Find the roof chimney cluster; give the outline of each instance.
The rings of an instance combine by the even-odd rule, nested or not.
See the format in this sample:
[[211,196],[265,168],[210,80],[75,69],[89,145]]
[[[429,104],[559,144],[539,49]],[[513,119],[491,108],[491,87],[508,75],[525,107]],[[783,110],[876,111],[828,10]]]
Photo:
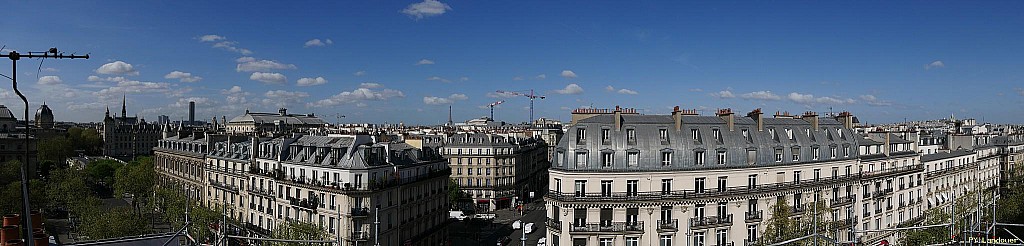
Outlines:
[[734,131],[734,127],[735,123],[734,115],[730,108],[725,108],[727,109],[718,109],[716,115],[726,121],[729,131]]

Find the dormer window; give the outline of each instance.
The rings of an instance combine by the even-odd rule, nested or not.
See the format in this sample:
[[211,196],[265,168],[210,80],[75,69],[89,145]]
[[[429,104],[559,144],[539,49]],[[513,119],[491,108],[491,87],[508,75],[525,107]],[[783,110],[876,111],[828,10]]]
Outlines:
[[635,129],[626,129],[627,141],[627,142],[631,143],[635,143],[636,142]]
[[691,133],[693,141],[700,141],[699,134],[699,130],[697,129],[691,129]]
[[722,142],[722,139],[721,134],[719,129],[713,129],[713,136],[717,142]]
[[669,139],[668,133],[667,129],[659,129],[659,139],[662,141],[668,141]]
[[577,131],[577,142],[578,144],[583,143],[585,143],[586,139],[586,129],[584,128],[578,128]]
[[792,129],[786,128],[785,131],[787,135],[788,139],[793,140],[795,139],[793,134]]

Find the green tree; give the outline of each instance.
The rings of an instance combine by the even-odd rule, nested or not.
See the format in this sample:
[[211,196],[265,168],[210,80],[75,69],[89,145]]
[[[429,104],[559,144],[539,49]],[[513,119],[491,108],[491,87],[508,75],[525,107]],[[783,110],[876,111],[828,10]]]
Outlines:
[[164,219],[174,228],[179,229],[186,224],[186,213],[191,224],[188,230],[190,235],[197,240],[201,242],[213,242],[215,239],[215,234],[211,228],[221,220],[222,215],[212,210],[198,205],[196,201],[187,199],[180,191],[161,188],[155,191],[156,198],[150,201],[150,208],[158,211],[164,215]]
[[462,209],[458,206],[460,199],[465,197],[458,183],[454,179],[450,179],[448,184],[449,200],[449,205],[453,208],[457,208]]
[[117,169],[114,179],[114,187],[115,195],[120,198],[127,196],[133,197],[132,204],[134,208],[138,208],[139,200],[147,199],[152,190],[154,185],[155,173],[153,166],[153,160],[149,157],[140,157],[121,168]]
[[85,172],[88,176],[90,178],[94,181],[108,186],[114,184],[114,177],[118,169],[119,169],[124,165],[114,160],[98,160],[90,163],[86,165]]
[[116,207],[111,209],[101,210],[97,208],[87,213],[83,214],[82,221],[82,225],[78,227],[80,234],[87,237],[92,240],[140,235],[150,233],[149,226],[145,217],[139,214],[133,213],[131,209],[126,207]]
[[87,155],[102,155],[103,142],[102,137],[95,128],[81,128],[73,127],[69,129],[67,134],[68,138],[72,144],[74,150],[81,150]]
[[73,169],[60,169],[54,171],[50,176],[49,181],[46,186],[46,196],[54,205],[63,207],[69,209],[80,206],[82,202],[86,201],[86,198],[92,196],[92,193],[82,171]]
[[791,208],[787,203],[785,199],[778,199],[776,203],[771,208],[771,218],[766,221],[766,228],[761,239],[761,244],[765,245],[800,237],[799,225],[797,220],[790,218],[792,214]]
[[54,137],[40,140],[37,144],[37,157],[40,162],[46,161],[50,161],[58,163],[64,163],[67,158],[73,156],[74,152],[72,143],[69,139],[62,137]]
[[[799,231],[804,233],[798,234],[799,236],[812,234],[816,227],[818,233],[833,238],[835,238],[831,220],[828,218],[831,210],[826,206],[824,201],[818,200],[808,205],[799,221]],[[820,237],[800,240],[800,244],[807,246],[814,245],[816,240],[819,245],[827,245],[831,243]]]
[[[948,227],[931,227],[933,228],[910,230],[904,234],[904,242],[913,242],[918,245],[924,245],[939,244],[948,242],[950,238]],[[942,209],[932,209],[925,212],[924,216],[926,216],[923,225],[934,225],[948,223],[949,221],[949,214]]]
[[[305,240],[327,240],[328,236],[327,232],[322,228],[316,225],[309,223],[294,221],[287,221],[278,224],[272,232],[272,237],[278,239]],[[294,246],[301,245],[298,243],[290,243],[276,242],[271,245],[286,246]]]

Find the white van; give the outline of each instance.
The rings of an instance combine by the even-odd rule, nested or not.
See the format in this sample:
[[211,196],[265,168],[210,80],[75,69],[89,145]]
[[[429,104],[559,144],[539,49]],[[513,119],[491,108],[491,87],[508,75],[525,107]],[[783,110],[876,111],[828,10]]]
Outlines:
[[449,211],[450,218],[459,220],[460,221],[461,221],[467,218],[467,215],[462,211]]

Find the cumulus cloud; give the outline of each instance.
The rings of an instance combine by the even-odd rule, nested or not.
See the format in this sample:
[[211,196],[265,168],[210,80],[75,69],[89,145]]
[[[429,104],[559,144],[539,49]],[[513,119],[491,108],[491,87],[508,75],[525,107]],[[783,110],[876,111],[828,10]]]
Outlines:
[[306,42],[305,41],[304,47],[308,48],[309,47],[320,47],[333,44],[333,41],[330,39],[326,39],[322,41],[319,39],[313,39]]
[[430,65],[435,64],[435,62],[431,60],[427,59],[421,59],[421,60],[414,64],[415,65],[417,66],[422,65]]
[[214,43],[212,47],[217,48],[221,48],[230,51],[238,53],[244,55],[249,55],[253,53],[252,51],[244,48],[240,48],[236,46],[238,42],[230,41],[224,41],[220,42]]
[[272,105],[276,107],[285,107],[296,104],[301,103],[303,99],[309,96],[307,93],[298,91],[272,90],[265,92],[264,96],[265,98],[259,102],[265,105]]
[[757,91],[748,93],[746,93],[739,96],[744,99],[757,100],[777,100],[781,99],[781,97],[775,94],[770,91]]
[[625,89],[620,89],[616,92],[620,94],[636,95],[639,93],[633,90]]
[[924,69],[928,70],[934,68],[941,68],[945,66],[943,62],[941,60],[937,60],[930,63],[924,65]]
[[364,83],[361,83],[359,87],[360,88],[362,88],[373,89],[382,87],[382,85],[378,83],[368,82]]
[[524,79],[520,76],[516,76],[511,80],[516,81],[520,81]]
[[129,93],[133,94],[156,93],[165,94],[169,96],[180,96],[181,93],[191,89],[186,88],[179,90],[172,90],[170,83],[141,81],[132,80],[122,77],[110,77],[102,79],[102,80],[116,83],[116,85],[94,92],[93,95],[103,98],[108,98],[119,97],[123,94]]
[[301,78],[297,81],[297,85],[300,86],[311,86],[320,85],[324,84],[328,82],[325,78],[321,77],[317,77],[315,78]]
[[221,91],[221,94],[225,95],[226,99],[225,100],[229,106],[239,105],[248,103],[247,95],[249,97],[249,93],[244,91],[240,86],[235,85],[229,89]]
[[236,85],[227,90],[223,90],[222,93],[227,94],[238,93],[242,92],[242,88],[239,86]]
[[410,4],[400,12],[409,16],[409,17],[417,20],[429,17],[441,15],[452,9],[449,5],[436,0],[424,0],[423,2]]
[[433,76],[428,78],[425,80],[434,81],[438,81],[447,83],[451,82],[450,80],[437,76]]
[[873,95],[862,95],[859,97],[869,105],[872,106],[891,106],[892,104],[891,102],[882,100]]
[[204,35],[198,38],[202,42],[215,42],[219,41],[226,40],[226,38],[222,36],[216,35],[211,35]]
[[164,76],[164,78],[169,79],[179,79],[180,82],[196,82],[202,80],[202,77],[198,76],[195,76],[190,73],[178,71],[172,71],[172,72]]
[[355,76],[363,76],[367,74],[366,71],[358,71],[352,74]]
[[794,92],[787,95],[787,99],[797,103],[804,104],[808,105],[817,103],[818,104],[852,104],[856,102],[854,99],[846,99],[835,97],[827,97],[829,96],[821,97],[816,97],[812,94],[803,94]]
[[104,81],[104,79],[98,76],[92,75],[87,77],[87,80],[91,82],[97,82]]
[[257,71],[266,72],[273,70],[296,69],[296,66],[292,64],[287,64],[269,60],[258,60],[254,58],[250,57],[242,57],[235,60],[240,63],[236,67],[236,71],[241,72],[253,72]]
[[511,98],[517,96],[509,92],[500,93],[496,92],[490,92],[486,94],[488,96],[486,97],[497,98]]
[[255,72],[250,76],[250,80],[259,81],[270,84],[283,84],[287,82],[287,78],[283,74],[277,73],[273,73]]
[[133,65],[122,61],[114,61],[116,62],[107,63],[98,68],[96,72],[100,74],[125,75],[138,75],[138,71],[134,67]]
[[430,96],[423,97],[423,102],[428,105],[446,105],[454,103],[455,101],[466,100],[469,98],[463,94],[453,94],[446,98]]
[[352,91],[345,91],[327,98],[312,103],[308,103],[307,106],[314,107],[321,107],[334,106],[348,103],[349,104],[358,104],[363,103],[366,101],[381,101],[393,98],[398,98],[405,97],[404,93],[400,91],[390,89],[376,90],[369,88],[358,88]]
[[577,78],[577,76],[573,71],[569,70],[563,70],[560,75],[561,76],[568,79],[572,79]]
[[729,90],[722,90],[724,91],[714,92],[709,94],[710,96],[715,97],[721,99],[731,98],[735,98],[736,96]]
[[41,85],[54,85],[61,84],[62,82],[61,78],[57,76],[43,76],[38,79],[37,83]]
[[556,90],[555,91],[556,93],[561,94],[567,94],[571,95],[582,94],[583,92],[583,88],[578,85],[574,83],[567,85],[564,89]]
[[540,74],[536,76],[535,75],[535,79],[539,80],[543,80],[546,79],[546,74]]
[[59,70],[55,68],[48,67],[46,68],[42,68],[41,71],[46,72],[58,72]]

